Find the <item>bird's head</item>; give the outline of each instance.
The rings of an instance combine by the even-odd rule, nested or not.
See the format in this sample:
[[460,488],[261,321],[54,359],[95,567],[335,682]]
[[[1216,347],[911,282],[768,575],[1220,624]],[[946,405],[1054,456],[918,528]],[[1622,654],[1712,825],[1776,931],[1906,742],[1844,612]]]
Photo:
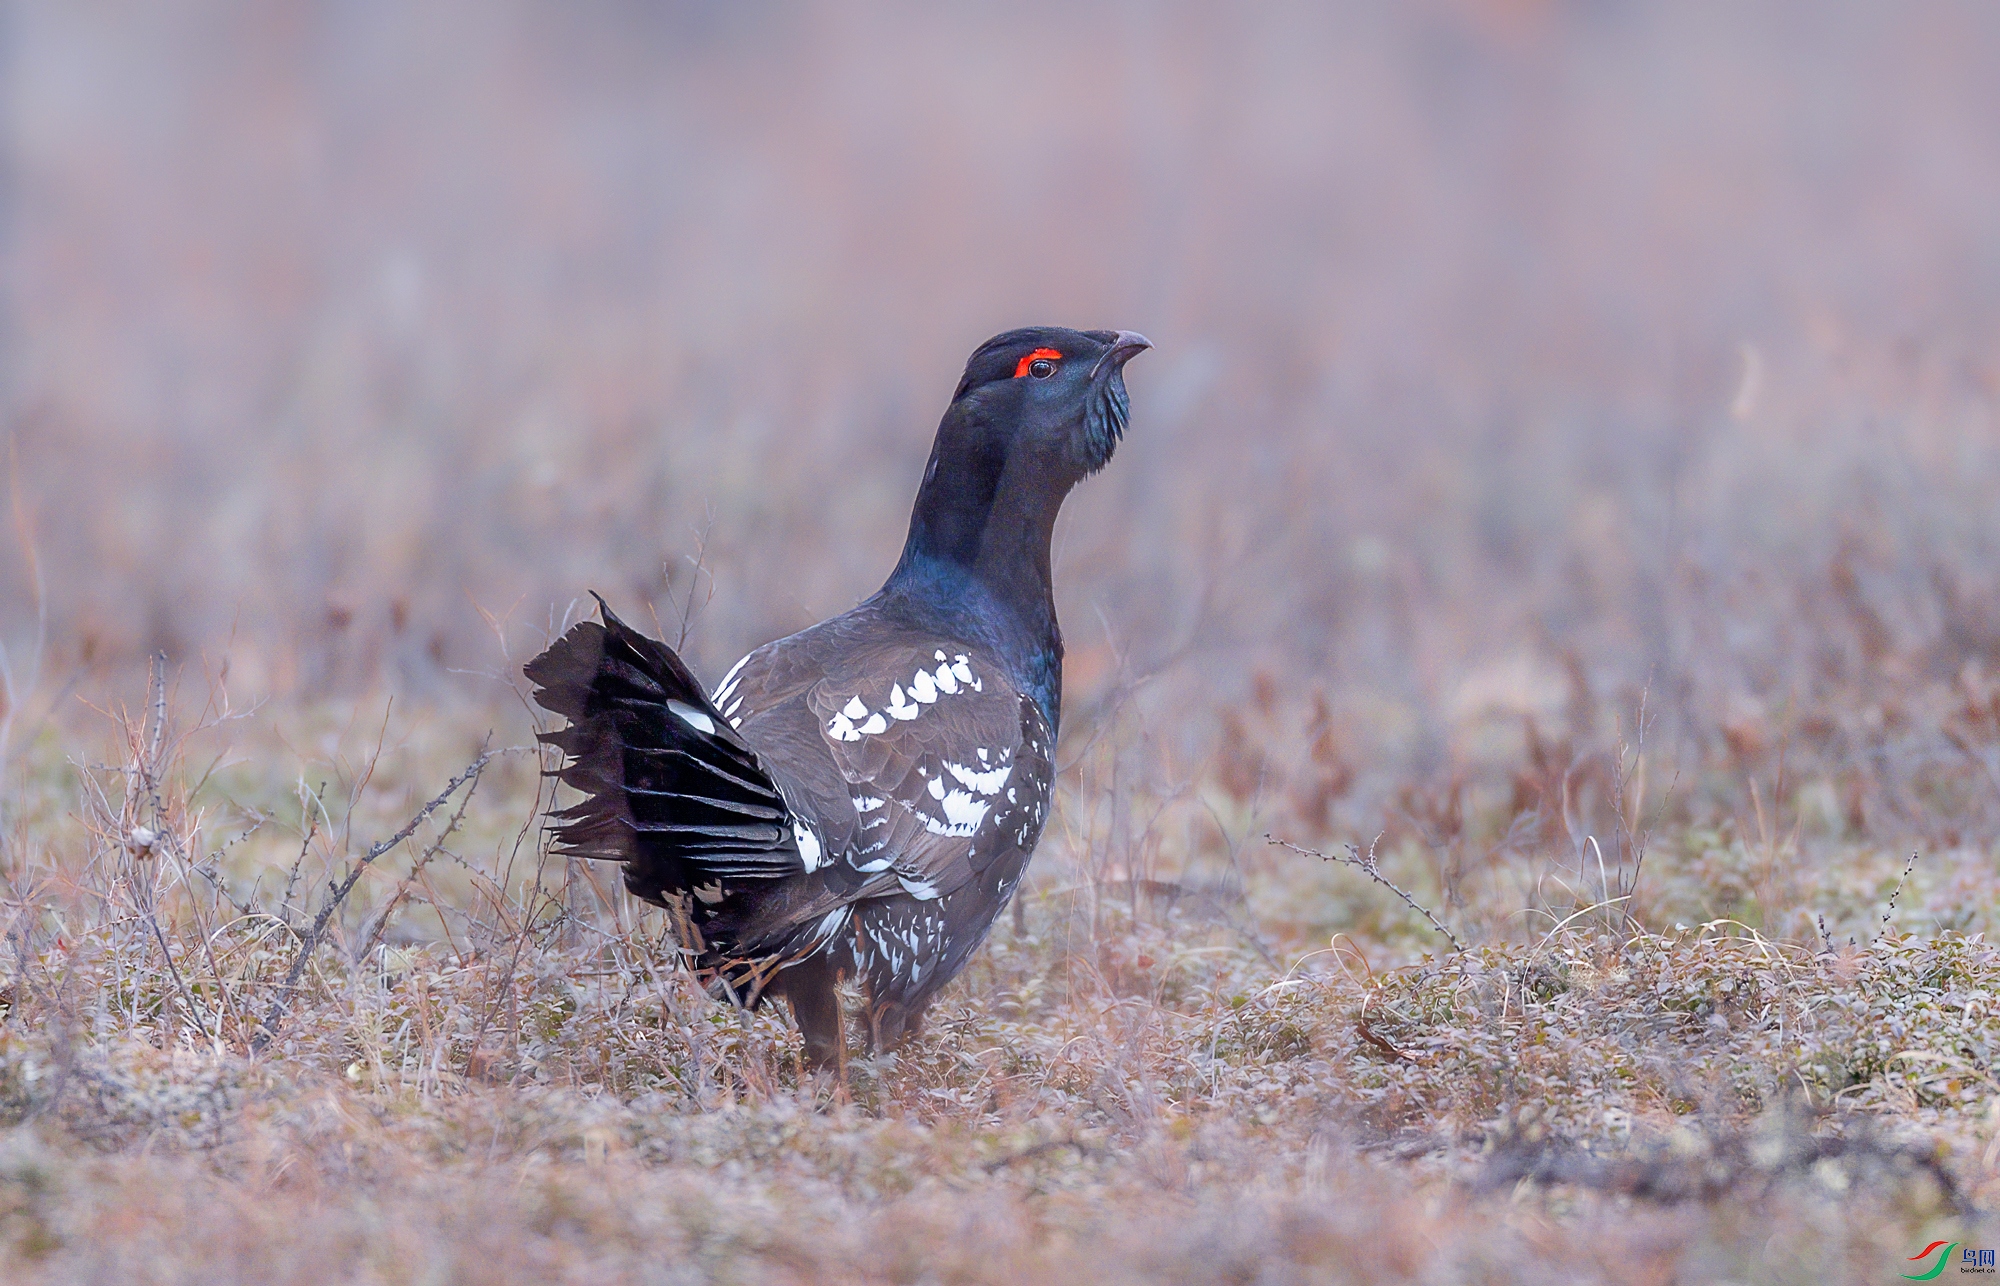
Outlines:
[[1074,484],[1108,463],[1125,430],[1130,412],[1122,367],[1151,343],[1134,332],[1035,327],[1009,331],[987,341],[974,352],[941,422],[914,508],[904,552],[882,593],[924,619],[929,628],[960,629],[964,638],[992,647],[1019,670],[1018,679],[1037,700],[1053,728],[1059,711],[1061,640],[1054,613],[1050,541],[1058,511]]
[[1151,345],[1137,333],[1038,327],[1009,331],[982,344],[973,354],[941,423],[915,504],[903,556],[886,586],[925,598],[950,599],[961,592],[953,567],[968,572],[995,592],[1033,604],[1035,613],[1048,610],[1051,532],[1063,500],[1077,482],[1107,464],[1126,428],[1130,408],[1121,370],[1127,361]]
[[1129,401],[1122,373],[1125,363],[1152,344],[1136,332],[1034,327],[1008,331],[983,343],[971,356],[940,431],[940,447],[948,435],[973,452],[1032,466],[1061,492],[1107,464],[1123,435],[1129,416]]

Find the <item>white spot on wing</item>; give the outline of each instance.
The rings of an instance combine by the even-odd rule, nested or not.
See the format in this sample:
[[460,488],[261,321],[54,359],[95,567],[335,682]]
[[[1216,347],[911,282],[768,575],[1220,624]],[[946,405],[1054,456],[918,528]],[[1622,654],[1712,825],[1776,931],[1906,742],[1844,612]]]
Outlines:
[[903,687],[897,683],[892,690],[890,702],[886,708],[889,714],[898,720],[908,720],[916,718],[921,711],[921,707],[907,699]]
[[938,696],[937,686],[928,671],[918,670],[911,685],[911,694],[918,703],[929,704],[935,702]]
[[983,795],[992,795],[998,792],[1012,773],[1012,763],[985,771],[975,771],[959,765],[947,762],[942,766],[963,785]]
[[868,713],[867,707],[858,695],[853,695],[843,708],[841,713],[853,720],[860,720],[865,718]]
[[856,730],[851,718],[843,713],[835,715],[828,725],[828,734],[837,741],[849,742],[859,740],[862,734]]
[[947,664],[940,664],[933,673],[939,690],[948,695],[955,694],[959,689],[958,680],[951,667]]
[[874,735],[882,733],[888,727],[887,722],[879,711],[870,715],[865,723],[858,725],[857,732],[862,735]]
[[[939,797],[945,813],[945,820],[941,822],[927,814],[923,816],[925,826],[931,833],[962,836],[971,836],[983,821],[990,807],[985,801],[976,799],[967,791],[953,790],[940,796],[937,789],[933,789],[933,795]],[[937,787],[938,781],[934,780],[933,787]]]
[[793,828],[795,839],[805,870],[809,873],[817,869],[823,862],[823,847],[816,834],[801,821],[795,820]]
[[909,894],[921,901],[936,899],[940,894],[935,885],[920,878],[912,877],[898,873],[898,881]]
[[733,689],[736,682],[745,665],[750,658],[750,654],[746,654],[731,667],[713,693],[712,700],[719,705]]
[[670,698],[667,703],[669,711],[695,730],[705,735],[713,735],[716,730],[714,722],[707,714],[684,702]]

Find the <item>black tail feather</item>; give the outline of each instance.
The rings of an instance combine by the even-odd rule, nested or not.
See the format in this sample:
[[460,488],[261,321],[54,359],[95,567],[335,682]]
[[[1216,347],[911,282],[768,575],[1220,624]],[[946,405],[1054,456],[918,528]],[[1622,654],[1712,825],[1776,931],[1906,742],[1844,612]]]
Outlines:
[[799,871],[799,860],[786,801],[756,759],[672,649],[625,626],[599,597],[602,622],[580,622],[524,668],[541,706],[570,720],[570,727],[540,737],[564,752],[565,762],[554,775],[585,794],[582,801],[553,813],[559,850],[577,856],[626,862],[626,884],[636,896],[658,903],[720,880],[774,880]]

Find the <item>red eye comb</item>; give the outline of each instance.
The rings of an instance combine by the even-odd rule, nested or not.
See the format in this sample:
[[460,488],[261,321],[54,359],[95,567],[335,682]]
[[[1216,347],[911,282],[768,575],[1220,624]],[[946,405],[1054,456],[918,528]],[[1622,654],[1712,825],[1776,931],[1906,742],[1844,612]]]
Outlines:
[[1020,359],[1014,373],[1014,378],[1023,378],[1029,374],[1030,366],[1037,360],[1059,361],[1063,356],[1059,351],[1051,348],[1038,348]]

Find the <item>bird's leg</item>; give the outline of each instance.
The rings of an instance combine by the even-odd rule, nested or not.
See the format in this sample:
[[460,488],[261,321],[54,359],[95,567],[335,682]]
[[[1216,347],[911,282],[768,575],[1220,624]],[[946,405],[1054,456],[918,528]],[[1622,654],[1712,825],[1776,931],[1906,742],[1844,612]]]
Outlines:
[[868,996],[864,1011],[868,1029],[867,1038],[867,1051],[871,1057],[884,1049],[885,1043],[883,1038],[885,1011],[888,1007],[874,1003],[872,996]]
[[870,1008],[870,1048],[872,1053],[889,1053],[920,1034],[929,1002],[928,998],[908,1005],[892,1003]]
[[930,996],[910,1003],[897,1011],[897,1032],[888,1042],[891,1048],[920,1038],[931,1001]]
[[806,1062],[815,1071],[844,1063],[845,1044],[842,1012],[835,986],[835,972],[831,961],[820,955],[783,969],[770,987],[785,999],[804,1038]]

